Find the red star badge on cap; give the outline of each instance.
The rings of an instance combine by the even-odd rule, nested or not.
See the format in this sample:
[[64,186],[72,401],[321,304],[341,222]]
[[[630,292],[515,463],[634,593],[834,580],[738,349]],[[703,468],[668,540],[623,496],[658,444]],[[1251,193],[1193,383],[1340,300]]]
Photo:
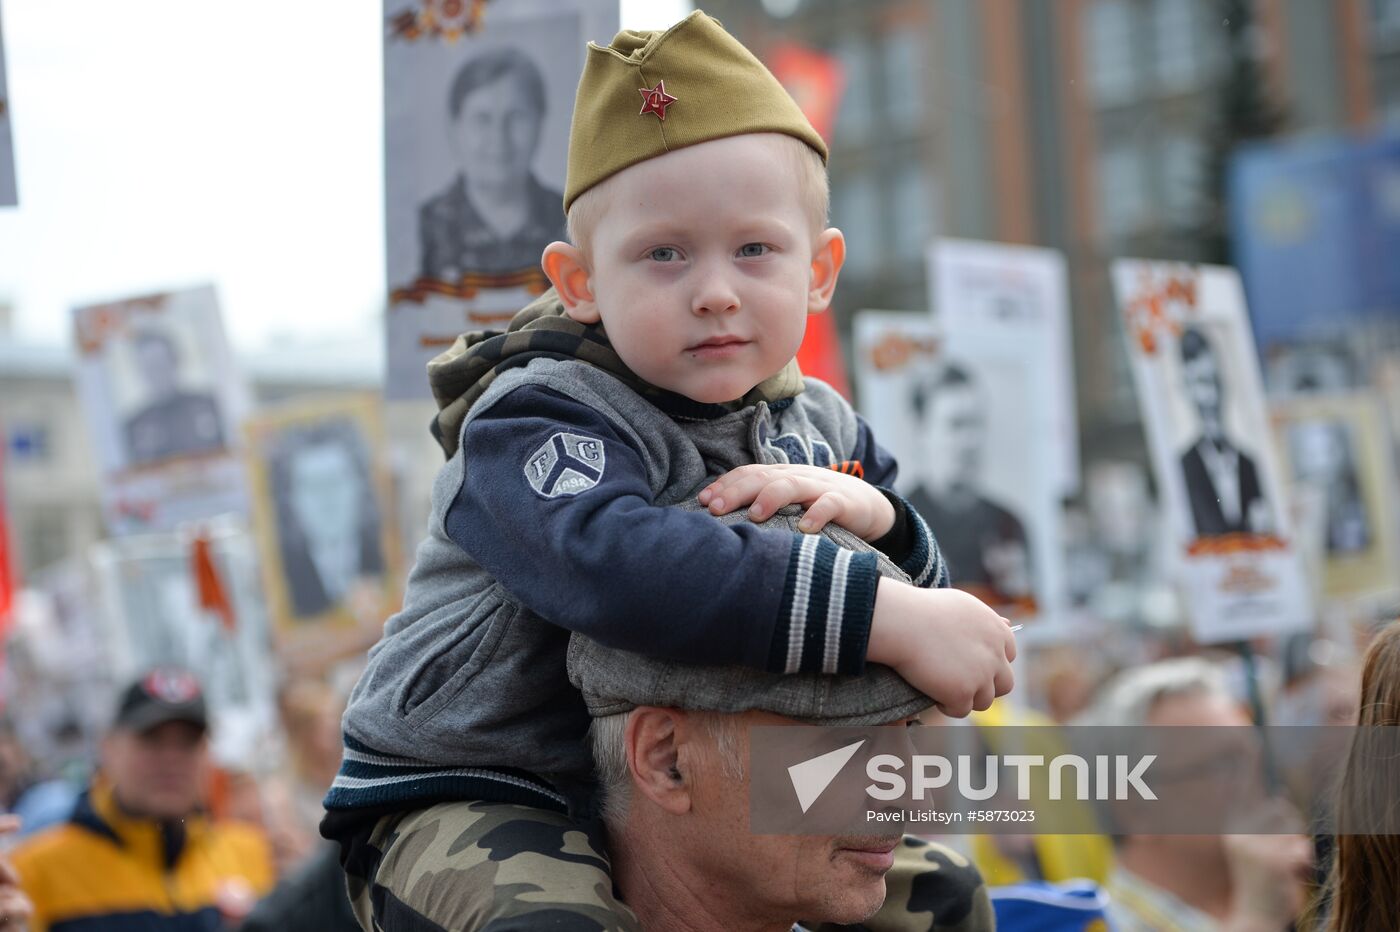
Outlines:
[[656,115],[658,119],[664,121],[667,108],[678,99],[666,93],[664,86],[664,79],[653,88],[638,88],[643,98],[644,103],[639,115],[644,115],[651,112]]

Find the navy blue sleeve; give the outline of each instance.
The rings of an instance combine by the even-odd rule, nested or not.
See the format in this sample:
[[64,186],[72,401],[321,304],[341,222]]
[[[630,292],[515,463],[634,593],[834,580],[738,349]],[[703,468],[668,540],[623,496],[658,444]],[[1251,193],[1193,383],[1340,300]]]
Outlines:
[[642,452],[609,419],[578,401],[540,386],[524,386],[510,393],[469,422],[462,437],[467,473],[444,519],[447,534],[524,605],[544,619],[614,647],[660,657],[718,665],[735,663],[775,672],[858,673],[863,667],[878,578],[875,554],[850,552],[819,536],[774,531],[751,524],[724,525],[708,514],[654,505]]
[[886,555],[908,575],[915,585],[924,588],[946,588],[951,584],[946,565],[931,530],[911,504],[892,490],[898,474],[898,465],[893,455],[878,444],[868,423],[857,414],[858,434],[852,457],[861,463],[865,480],[878,488],[893,505],[896,517],[890,531],[871,545]]

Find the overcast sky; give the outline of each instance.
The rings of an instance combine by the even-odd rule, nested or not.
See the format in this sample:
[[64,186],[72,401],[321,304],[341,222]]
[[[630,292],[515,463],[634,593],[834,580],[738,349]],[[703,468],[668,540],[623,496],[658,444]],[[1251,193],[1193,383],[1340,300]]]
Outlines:
[[[216,283],[234,344],[251,349],[277,342],[320,340],[336,332],[374,333],[384,290],[382,239],[382,6],[380,0],[0,0],[21,207],[0,209],[0,303],[13,306],[16,335],[26,341],[67,342],[71,305],[207,281]],[[686,14],[690,0],[621,0],[622,25],[631,28],[663,28]]]

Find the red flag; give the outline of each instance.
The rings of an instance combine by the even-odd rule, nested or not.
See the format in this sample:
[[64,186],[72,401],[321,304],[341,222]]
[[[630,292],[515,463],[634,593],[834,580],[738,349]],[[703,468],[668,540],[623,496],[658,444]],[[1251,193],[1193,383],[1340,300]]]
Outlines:
[[[829,142],[845,83],[844,69],[836,57],[797,43],[785,42],[771,48],[767,57],[769,68],[792,96],[816,131]],[[830,384],[849,400],[851,395],[841,348],[832,313],[828,312],[809,318],[806,335],[796,357],[804,375],[811,375]]]
[[233,608],[213,560],[210,542],[207,536],[200,534],[192,543],[192,572],[195,580],[197,596],[200,607],[217,615],[226,630],[232,632],[235,628],[235,617]]
[[796,43],[786,42],[773,47],[767,57],[770,70],[786,88],[817,132],[829,142],[845,82],[844,68],[836,57]]
[[829,384],[849,401],[851,396],[843,355],[832,311],[809,316],[805,335],[796,357],[803,375],[813,376]]

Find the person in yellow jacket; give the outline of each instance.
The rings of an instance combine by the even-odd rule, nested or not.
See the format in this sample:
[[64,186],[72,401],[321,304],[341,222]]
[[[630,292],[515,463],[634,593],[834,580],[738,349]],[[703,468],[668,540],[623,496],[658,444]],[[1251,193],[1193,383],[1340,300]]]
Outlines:
[[220,932],[233,927],[274,884],[273,860],[265,837],[253,826],[207,820],[200,811],[207,757],[207,710],[198,681],[188,671],[166,668],[147,673],[123,692],[112,728],[102,744],[101,773],[80,799],[68,821],[27,839],[11,856],[21,889],[33,903],[28,932]]
[[[1029,880],[1057,883],[1075,880],[1089,880],[1100,885],[1105,883],[1113,867],[1112,845],[1106,835],[1087,833],[1081,834],[1037,834],[1022,836],[975,835],[971,840],[972,857],[990,887],[1010,885]],[[992,753],[1033,750],[1051,756],[1064,750],[1056,746],[1052,720],[1031,709],[1014,707],[1001,699],[984,712],[974,712],[969,719],[979,730],[979,735]],[[1003,735],[1028,737],[1047,744],[1033,749],[1002,749]],[[1041,801],[1048,798],[1048,789],[1038,782],[1033,790]],[[1085,808],[1085,820],[1093,820],[1092,810]]]

